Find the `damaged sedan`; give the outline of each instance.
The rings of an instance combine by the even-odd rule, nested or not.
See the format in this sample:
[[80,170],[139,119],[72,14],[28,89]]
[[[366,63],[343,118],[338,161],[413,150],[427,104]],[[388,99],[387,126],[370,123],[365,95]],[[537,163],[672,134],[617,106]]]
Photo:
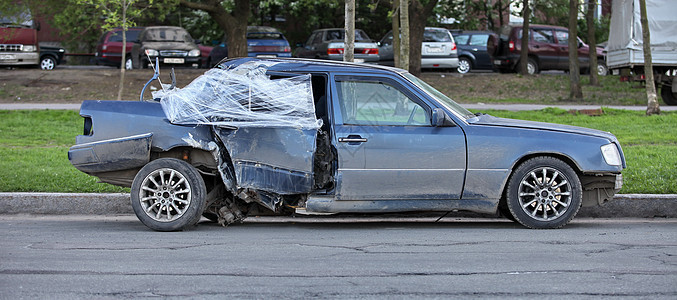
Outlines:
[[287,214],[317,214],[468,211],[489,214],[501,214],[529,228],[561,228],[573,219],[581,206],[602,205],[621,189],[625,160],[618,139],[610,133],[579,127],[498,118],[484,114],[473,114],[407,71],[391,67],[300,59],[271,59],[241,58],[223,61],[183,88],[168,88],[153,93],[153,99],[141,101],[83,101],[80,112],[84,120],[84,130],[68,153],[69,159],[78,170],[97,177],[103,182],[131,188],[131,202],[134,212],[143,224],[157,231],[181,230],[197,224],[202,216],[224,225],[242,221],[248,216],[264,213]]

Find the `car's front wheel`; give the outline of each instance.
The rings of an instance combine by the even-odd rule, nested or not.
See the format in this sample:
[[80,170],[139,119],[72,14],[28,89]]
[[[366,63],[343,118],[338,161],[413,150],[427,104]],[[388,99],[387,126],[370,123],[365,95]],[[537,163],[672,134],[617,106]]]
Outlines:
[[514,172],[509,181],[506,198],[509,211],[516,220],[523,225],[530,228],[541,229],[561,228],[574,218],[582,204],[582,188],[578,175],[568,164],[561,160],[551,157],[536,157],[523,162]]
[[40,68],[43,70],[53,70],[57,64],[55,59],[53,57],[49,56],[46,56],[42,58],[40,64]]
[[199,172],[191,165],[181,160],[170,158],[162,158],[153,161],[144,166],[135,176],[131,189],[131,199],[133,210],[141,222],[151,229],[159,231],[171,231],[182,230],[194,225],[198,222],[204,210],[206,194],[206,187],[203,179]]

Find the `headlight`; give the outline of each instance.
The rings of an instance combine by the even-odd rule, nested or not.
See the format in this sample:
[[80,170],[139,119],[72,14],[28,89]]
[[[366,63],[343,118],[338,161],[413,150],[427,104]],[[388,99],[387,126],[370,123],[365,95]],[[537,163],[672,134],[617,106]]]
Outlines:
[[620,154],[615,144],[611,143],[612,144],[608,144],[601,147],[601,151],[603,156],[606,163],[610,165],[619,166],[622,164]]
[[193,57],[200,56],[200,50],[196,49],[192,50],[188,53],[188,56]]
[[34,45],[23,45],[22,50],[24,52],[35,52],[36,50],[36,46]]
[[151,56],[159,56],[159,54],[157,50],[151,49],[146,49],[145,51],[146,55]]

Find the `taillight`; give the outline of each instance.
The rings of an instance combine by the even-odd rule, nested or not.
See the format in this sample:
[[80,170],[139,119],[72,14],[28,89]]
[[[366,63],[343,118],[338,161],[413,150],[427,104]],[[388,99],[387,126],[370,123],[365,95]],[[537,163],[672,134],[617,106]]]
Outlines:
[[377,54],[379,53],[378,48],[366,48],[362,49],[362,54]]
[[342,54],[344,53],[344,49],[342,48],[328,48],[327,50],[327,54]]
[[509,51],[514,51],[515,49],[515,43],[512,41],[510,41],[509,44]]
[[455,43],[452,43],[452,44],[451,50],[454,51],[452,50],[457,50],[457,47]]
[[282,52],[291,52],[291,48],[289,46],[285,46],[285,48],[284,46]]

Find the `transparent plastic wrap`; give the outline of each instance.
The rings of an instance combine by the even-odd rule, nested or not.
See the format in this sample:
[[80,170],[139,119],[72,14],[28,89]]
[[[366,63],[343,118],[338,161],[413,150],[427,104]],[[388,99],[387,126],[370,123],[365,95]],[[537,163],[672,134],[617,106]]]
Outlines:
[[182,89],[154,92],[152,97],[161,99],[162,107],[170,122],[176,124],[204,124],[222,126],[247,127],[291,127],[303,129],[318,129],[321,125],[321,120],[316,119],[310,75],[302,75],[293,77],[271,80],[267,74],[268,67],[276,63],[248,62],[231,69],[221,69],[215,68],[209,70]]

